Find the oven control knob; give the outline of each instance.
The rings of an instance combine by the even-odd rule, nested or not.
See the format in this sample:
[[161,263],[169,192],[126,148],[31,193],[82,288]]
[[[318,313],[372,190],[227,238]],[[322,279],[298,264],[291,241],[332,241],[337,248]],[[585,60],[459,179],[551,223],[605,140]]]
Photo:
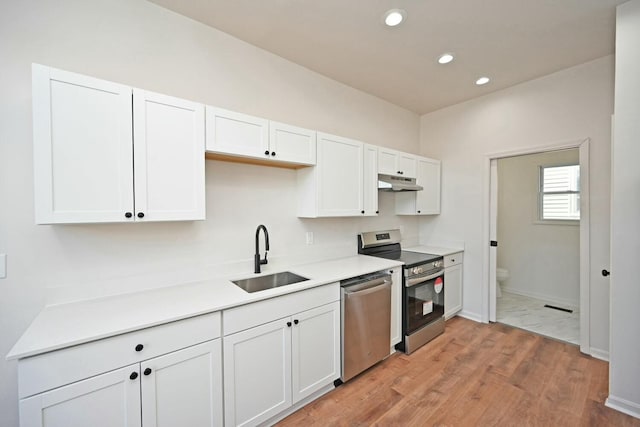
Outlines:
[[441,260],[439,260],[434,262],[434,267],[438,268],[443,267],[443,261]]
[[417,275],[417,274],[421,274],[423,271],[422,267],[416,267],[412,268],[412,274]]

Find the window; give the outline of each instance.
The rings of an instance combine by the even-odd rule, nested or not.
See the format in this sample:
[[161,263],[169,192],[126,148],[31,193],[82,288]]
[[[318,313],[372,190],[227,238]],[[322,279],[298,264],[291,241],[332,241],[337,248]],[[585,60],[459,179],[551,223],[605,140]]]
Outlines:
[[580,219],[580,191],[579,187],[580,177],[580,172],[579,165],[566,165],[568,166],[540,167],[540,190],[539,205],[540,220],[545,220],[576,221]]

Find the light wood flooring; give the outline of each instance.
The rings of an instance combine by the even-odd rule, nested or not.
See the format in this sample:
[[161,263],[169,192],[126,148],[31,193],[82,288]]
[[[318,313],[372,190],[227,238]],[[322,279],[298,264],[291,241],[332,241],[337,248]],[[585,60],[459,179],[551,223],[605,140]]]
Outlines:
[[608,393],[608,363],[581,354],[576,346],[560,342],[501,324],[483,324],[456,317],[447,322],[445,333],[410,355],[396,353],[364,373],[339,387],[281,421],[278,426],[517,426],[640,426],[640,420],[603,406]]

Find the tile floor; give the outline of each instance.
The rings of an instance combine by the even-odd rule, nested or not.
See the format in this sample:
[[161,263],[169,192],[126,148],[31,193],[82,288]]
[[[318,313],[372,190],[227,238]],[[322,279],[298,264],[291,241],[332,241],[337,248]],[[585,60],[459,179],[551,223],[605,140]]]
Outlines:
[[569,313],[544,307],[547,302],[533,298],[502,291],[502,297],[497,298],[496,312],[497,322],[520,328],[546,336],[574,344],[579,345],[579,308],[573,307],[565,307],[561,305],[550,303],[552,305],[572,309],[574,313]]

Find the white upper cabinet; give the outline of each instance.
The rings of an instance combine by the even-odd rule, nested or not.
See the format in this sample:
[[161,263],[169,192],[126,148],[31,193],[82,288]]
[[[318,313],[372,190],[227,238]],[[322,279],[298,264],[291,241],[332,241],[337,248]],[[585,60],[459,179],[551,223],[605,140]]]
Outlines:
[[35,64],[33,68],[33,109],[35,201],[36,224],[184,220],[204,219],[204,108],[198,104],[133,89],[129,87]]
[[400,176],[408,178],[417,178],[417,161],[416,156],[398,151],[382,147],[379,147],[378,152],[378,173],[388,175]]
[[379,147],[378,152],[378,173],[382,174],[391,175],[398,175],[397,160],[397,153],[395,150],[387,149],[383,147]]
[[265,158],[269,149],[269,124],[268,120],[244,114],[218,108],[206,106],[206,150],[210,152],[250,157],[258,157]]
[[316,161],[316,132],[314,131],[227,110],[207,106],[206,111],[207,135],[206,152],[220,155],[262,160],[276,163],[277,162],[304,165],[313,165]]
[[141,90],[134,90],[134,144],[135,174],[135,202],[136,220],[159,221],[190,219],[205,219],[204,132],[204,105]]
[[417,160],[416,156],[409,154],[400,152],[397,157],[397,162],[398,170],[399,174],[403,177],[410,178],[417,178]]
[[396,194],[396,215],[431,215],[440,213],[441,181],[440,182],[441,170],[441,162],[437,160],[420,157],[416,157],[417,169],[417,173],[416,184],[422,186],[424,190],[413,192],[400,192]]
[[322,133],[318,133],[317,144],[317,165],[313,168],[298,169],[298,217],[363,216],[364,191],[363,156],[364,146],[362,142],[350,139]]
[[419,158],[417,162],[418,167],[416,183],[422,186],[423,190],[416,193],[416,213],[424,215],[440,214],[441,184],[441,162],[437,160],[423,158]]
[[109,82],[34,64],[32,77],[33,97],[34,165],[36,224],[125,221],[125,213],[134,211],[131,88]]
[[318,184],[319,188],[318,197],[318,213],[322,216],[340,216],[361,215],[363,206],[363,153],[364,143],[357,141],[321,133],[319,137],[318,156]]
[[378,147],[372,145],[364,144],[363,165],[363,216],[374,216],[378,214],[378,173],[377,169],[378,161]]
[[269,124],[270,136],[269,140],[270,156],[275,160],[290,162],[299,164],[312,165],[316,165],[316,132],[314,131],[281,123],[270,121]]

